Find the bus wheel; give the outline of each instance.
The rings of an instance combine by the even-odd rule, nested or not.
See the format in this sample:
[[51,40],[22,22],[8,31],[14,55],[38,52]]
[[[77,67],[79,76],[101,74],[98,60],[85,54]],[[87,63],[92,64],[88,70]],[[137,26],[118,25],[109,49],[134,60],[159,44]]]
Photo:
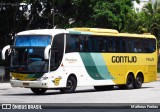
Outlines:
[[67,83],[66,88],[62,88],[59,90],[63,93],[71,93],[75,92],[75,90],[77,86],[77,82],[75,78],[76,77],[70,76],[67,81]]
[[126,89],[133,89],[134,87],[134,79],[133,75],[129,74],[127,77],[126,86],[125,84]]
[[45,93],[47,90],[46,88],[31,88],[31,91],[37,95],[41,95]]
[[142,87],[143,79],[144,78],[140,75],[137,75],[136,79],[135,80],[134,87],[137,89]]
[[113,85],[109,85],[107,86],[94,86],[94,89],[98,91],[102,91],[109,90],[113,89],[115,87]]

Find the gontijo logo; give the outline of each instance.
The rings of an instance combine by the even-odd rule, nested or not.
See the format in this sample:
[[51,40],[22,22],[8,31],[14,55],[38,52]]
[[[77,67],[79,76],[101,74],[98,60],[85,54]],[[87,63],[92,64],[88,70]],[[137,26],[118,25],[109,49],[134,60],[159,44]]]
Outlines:
[[136,63],[137,61],[137,57],[135,56],[112,56],[112,63]]

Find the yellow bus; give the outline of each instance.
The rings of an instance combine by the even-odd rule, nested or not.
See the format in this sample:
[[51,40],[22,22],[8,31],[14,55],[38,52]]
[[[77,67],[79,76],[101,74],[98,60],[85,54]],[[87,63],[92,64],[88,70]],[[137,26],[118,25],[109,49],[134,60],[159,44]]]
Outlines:
[[93,86],[97,90],[102,90],[111,89],[115,86],[119,86],[121,88],[131,89],[136,88],[141,88],[143,82],[144,83],[151,82],[156,80],[157,74],[157,54],[156,39],[154,35],[148,34],[138,34],[120,33],[117,31],[112,29],[90,28],[72,28],[68,29],[49,29],[33,30],[25,31],[21,32],[16,35],[14,44],[11,46],[9,45],[3,48],[2,53],[2,59],[5,59],[5,53],[7,50],[11,51],[11,67],[10,71],[12,75],[11,84],[14,87],[20,87],[31,88],[32,92],[36,94],[41,94],[45,93],[47,89],[57,89],[64,93],[70,93],[75,91],[76,87],[83,86]]

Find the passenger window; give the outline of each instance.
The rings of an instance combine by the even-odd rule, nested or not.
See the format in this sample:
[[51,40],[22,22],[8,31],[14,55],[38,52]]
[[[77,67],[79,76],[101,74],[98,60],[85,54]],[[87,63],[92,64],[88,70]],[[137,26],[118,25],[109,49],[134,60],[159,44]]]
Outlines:
[[149,51],[149,43],[148,39],[143,39],[143,51],[144,53],[148,53]]
[[149,53],[155,52],[156,48],[156,43],[155,39],[150,39],[149,44]]
[[108,41],[108,52],[113,52],[114,51],[113,48],[113,41],[114,40],[110,39]]
[[76,40],[75,35],[68,35],[67,38],[67,51],[65,52],[75,52],[76,50]]
[[121,40],[118,36],[118,38],[115,38],[114,41],[114,51],[117,53],[121,52],[121,48],[122,50],[121,45]]
[[134,43],[133,39],[128,38],[127,40],[127,44],[128,48],[127,46],[127,52],[129,53],[133,53],[134,51]]
[[88,48],[89,52],[93,52],[93,38],[89,37],[87,37],[88,39],[87,38],[88,42]]
[[134,52],[142,52],[141,41],[141,39],[138,39],[134,40]]
[[126,39],[122,39],[122,44],[121,48],[122,46],[122,51],[123,53],[127,52],[126,45],[126,41],[127,43]]

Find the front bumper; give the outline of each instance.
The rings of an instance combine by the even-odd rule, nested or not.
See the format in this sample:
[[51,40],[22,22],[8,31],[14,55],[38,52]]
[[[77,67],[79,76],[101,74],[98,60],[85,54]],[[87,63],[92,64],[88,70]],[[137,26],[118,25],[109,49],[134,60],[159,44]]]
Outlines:
[[53,81],[46,80],[40,81],[25,81],[15,80],[11,80],[10,82],[12,87],[17,87],[32,88],[62,88],[59,86],[55,86],[53,82]]

